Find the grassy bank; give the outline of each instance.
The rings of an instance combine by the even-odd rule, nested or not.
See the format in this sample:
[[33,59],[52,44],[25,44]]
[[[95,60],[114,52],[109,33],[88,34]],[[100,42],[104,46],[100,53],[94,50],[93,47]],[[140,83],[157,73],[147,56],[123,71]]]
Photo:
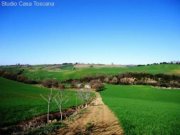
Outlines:
[[[10,125],[19,122],[23,120],[26,120],[39,115],[46,114],[47,110],[47,105],[45,101],[40,97],[40,93],[46,96],[50,93],[49,89],[37,87],[17,82],[9,80],[2,78],[0,78],[0,126]],[[69,101],[65,105],[63,109],[76,105],[75,98],[76,100],[76,92],[74,91],[69,91],[67,90],[63,93],[69,97]],[[55,103],[53,103],[50,108],[51,112],[53,112],[58,111],[57,107]],[[82,103],[79,100],[78,104]],[[54,91],[55,95],[56,91]]]
[[150,86],[126,86],[110,85],[106,85],[106,89],[100,93],[103,99],[103,100],[116,115],[120,121],[124,129],[126,135],[140,135],[144,134],[149,135],[155,135],[159,134],[166,135],[179,135],[180,133],[180,128],[179,130],[180,124],[180,90],[167,90],[156,88],[154,88]]

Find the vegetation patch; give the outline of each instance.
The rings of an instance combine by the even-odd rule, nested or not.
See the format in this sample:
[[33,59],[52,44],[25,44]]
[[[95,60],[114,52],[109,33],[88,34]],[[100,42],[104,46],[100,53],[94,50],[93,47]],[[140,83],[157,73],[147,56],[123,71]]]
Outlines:
[[[10,72],[16,73],[16,74],[21,71],[23,71],[22,74],[23,75],[29,79],[39,81],[50,79],[55,79],[61,81],[67,80],[70,79],[78,79],[89,76],[94,76],[106,75],[110,76],[114,75],[121,74],[129,72],[145,73],[156,74],[169,74],[180,75],[178,71],[180,70],[180,64],[156,64],[139,66],[135,66],[115,67],[100,67],[74,68],[72,64],[65,63],[61,65],[35,65],[33,66],[29,65],[25,66],[21,65],[13,66],[2,66],[1,65],[0,70],[4,70]],[[64,67],[62,66],[65,66],[67,70],[60,69]],[[52,69],[53,67],[53,71]]]
[[55,122],[57,123],[51,123],[41,127],[37,128],[34,129],[29,131],[29,132],[26,133],[29,135],[46,135],[51,134],[60,128],[67,126],[63,123]]
[[[18,122],[27,120],[32,118],[36,116],[42,115],[47,113],[47,103],[41,98],[40,94],[42,94],[47,97],[50,91],[50,90],[46,88],[42,88],[29,85],[1,78],[0,77],[0,127],[7,126],[14,124]],[[65,90],[64,92],[66,96],[70,97],[69,98],[68,102],[63,106],[63,110],[70,107],[82,104],[83,102],[78,98],[77,97],[77,92],[73,91]],[[59,112],[58,108],[55,102],[52,102],[50,106],[50,112]],[[53,94],[56,94],[56,90],[53,90]]]
[[144,134],[155,135],[159,134],[168,135],[172,134],[175,135],[179,135],[180,133],[180,128],[179,130],[180,124],[180,91],[178,90],[163,90],[160,88],[156,88],[149,86],[140,86],[112,85],[106,85],[106,89],[105,90],[100,92],[104,102],[108,105],[111,110],[115,113],[123,127],[125,132],[125,134],[130,135],[140,135]]

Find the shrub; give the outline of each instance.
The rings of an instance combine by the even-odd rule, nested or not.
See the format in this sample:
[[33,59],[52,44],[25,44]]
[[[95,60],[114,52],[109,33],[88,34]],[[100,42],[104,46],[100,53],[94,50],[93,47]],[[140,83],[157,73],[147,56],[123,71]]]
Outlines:
[[58,81],[53,79],[54,80],[49,79],[47,80],[42,81],[42,85],[45,87],[50,88],[55,87],[53,88],[58,88],[59,86],[59,85]]
[[3,75],[5,71],[0,69],[0,76],[4,76]]
[[134,84],[135,80],[135,78],[130,77],[132,78],[125,77],[120,79],[120,83],[125,84]]
[[59,89],[65,89],[65,85],[63,84],[59,84]]
[[93,84],[92,87],[93,88],[97,91],[102,91],[104,88],[104,84],[102,83],[95,83],[97,84]]
[[5,71],[3,75],[1,75],[5,78],[12,80],[16,80],[17,79],[17,75],[16,74]]
[[109,77],[106,77],[104,80],[105,83],[108,83],[109,81]]
[[80,82],[76,80],[72,80],[71,83],[71,88],[77,88],[77,84]]
[[17,81],[22,82],[27,82],[28,79],[22,75],[18,75],[17,77]]
[[116,76],[114,77],[113,77],[111,81],[110,82],[110,83],[115,84],[119,83],[118,82],[118,78]]
[[95,89],[97,91],[102,91],[104,88],[104,84],[99,80],[92,80],[90,83],[92,89]]
[[52,86],[52,81],[50,80],[44,80],[43,82],[42,80],[42,84],[44,87],[51,88]]
[[51,80],[52,84],[52,87],[58,88],[59,84],[57,80]]

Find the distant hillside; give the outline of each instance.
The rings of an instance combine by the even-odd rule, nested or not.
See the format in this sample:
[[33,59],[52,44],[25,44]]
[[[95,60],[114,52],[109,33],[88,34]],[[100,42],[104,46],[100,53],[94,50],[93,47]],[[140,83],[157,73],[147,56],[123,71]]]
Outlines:
[[109,75],[113,75],[130,72],[144,73],[157,74],[161,73],[164,74],[169,74],[180,75],[180,65],[178,64],[159,64],[142,66],[129,66],[119,67],[101,66],[93,67],[95,66],[81,68],[81,67],[74,66],[69,64],[68,64],[63,67],[62,65],[48,65],[28,66],[11,66],[1,67],[0,69],[2,70],[6,70],[12,72],[17,72],[15,73],[22,71],[22,74],[27,77],[34,80],[52,79],[63,80],[72,79],[76,79],[89,76]]

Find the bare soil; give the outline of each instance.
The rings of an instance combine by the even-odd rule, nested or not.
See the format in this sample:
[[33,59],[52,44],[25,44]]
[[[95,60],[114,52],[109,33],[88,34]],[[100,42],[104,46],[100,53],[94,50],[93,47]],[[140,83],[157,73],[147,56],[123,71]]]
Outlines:
[[69,126],[60,129],[55,133],[58,135],[122,135],[123,133],[123,131],[119,124],[118,120],[112,112],[103,102],[101,97],[99,93],[96,93],[97,98],[85,109],[80,111],[70,120],[69,119],[65,120],[65,123]]
[[[29,120],[23,121],[14,125],[9,126],[5,127],[0,127],[0,135],[7,135],[14,134],[18,134],[22,135],[27,133],[30,129],[31,130],[35,128],[38,128],[42,126],[46,125],[47,121],[47,115],[41,115],[43,116],[38,116],[33,118]],[[76,107],[71,107],[73,108],[69,108],[63,111],[63,119],[64,119],[70,116],[76,111],[75,108]],[[61,117],[59,112],[55,112],[57,113],[51,113],[49,116],[51,121],[56,120],[60,120]]]

